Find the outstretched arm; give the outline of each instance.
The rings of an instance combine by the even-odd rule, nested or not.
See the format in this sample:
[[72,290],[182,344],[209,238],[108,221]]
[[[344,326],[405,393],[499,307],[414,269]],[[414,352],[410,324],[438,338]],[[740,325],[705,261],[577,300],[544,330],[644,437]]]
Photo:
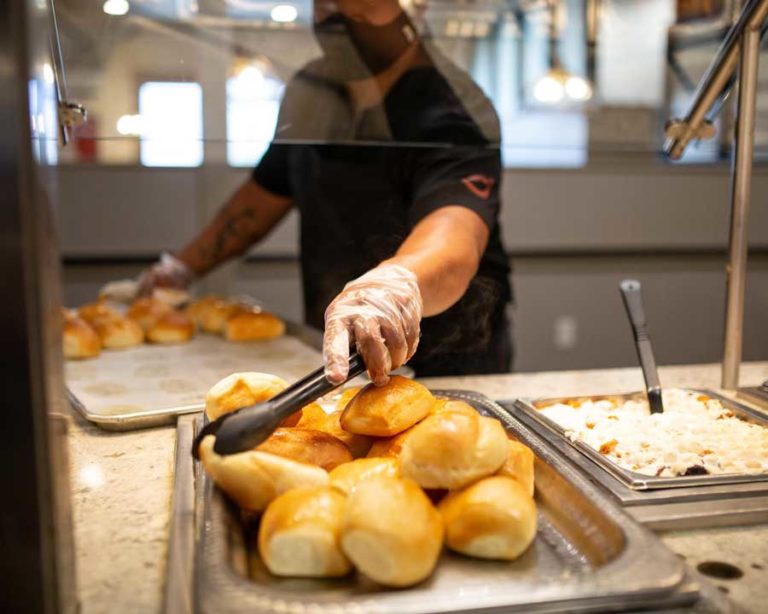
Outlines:
[[196,276],[204,275],[226,261],[243,253],[250,247],[265,237],[289,211],[292,205],[292,198],[271,193],[251,179],[240,186],[221,209],[211,223],[196,237],[176,254],[177,258],[187,265]]
[[347,376],[350,343],[354,343],[363,356],[371,378],[378,386],[387,383],[389,372],[406,362],[415,353],[418,343],[421,316],[438,314],[447,309],[461,298],[476,273],[489,236],[488,228],[477,213],[463,206],[444,206],[427,215],[415,226],[394,257],[385,261],[361,277],[349,283],[329,306],[325,316],[324,357],[328,380],[341,383]]

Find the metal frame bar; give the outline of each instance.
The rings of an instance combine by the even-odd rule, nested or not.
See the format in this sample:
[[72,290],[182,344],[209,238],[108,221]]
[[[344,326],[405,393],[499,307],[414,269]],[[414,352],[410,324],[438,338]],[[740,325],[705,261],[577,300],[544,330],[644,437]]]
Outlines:
[[748,219],[751,191],[756,102],[760,40],[760,30],[758,25],[747,28],[742,36],[739,73],[738,110],[735,137],[735,148],[733,162],[729,251],[729,263],[727,269],[727,286],[722,387],[727,390],[735,390],[738,386],[743,340],[743,319],[748,252]]
[[743,321],[748,249],[748,219],[751,189],[757,87],[760,41],[768,13],[768,0],[748,0],[738,19],[726,36],[708,70],[700,82],[684,119],[671,122],[668,128],[664,150],[667,156],[674,160],[680,159],[690,141],[701,137],[707,132],[711,133],[708,115],[717,113],[720,108],[713,108],[727,89],[738,67],[739,95],[732,171],[729,258],[726,270],[727,283],[722,374],[722,388],[730,391],[737,390],[743,342]]
[[736,69],[739,62],[739,53],[742,36],[746,30],[759,29],[768,15],[768,0],[749,0],[737,21],[727,34],[710,66],[700,82],[688,111],[683,119],[675,123],[679,129],[669,136],[664,145],[664,152],[671,160],[679,160],[690,142],[698,138],[702,129],[707,123],[707,116],[725,88]]

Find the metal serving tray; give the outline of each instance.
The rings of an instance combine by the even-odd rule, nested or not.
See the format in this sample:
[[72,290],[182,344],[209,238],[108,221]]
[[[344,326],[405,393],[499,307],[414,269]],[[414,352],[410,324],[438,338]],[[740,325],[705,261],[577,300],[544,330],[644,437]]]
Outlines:
[[242,371],[266,371],[292,381],[317,368],[321,361],[322,334],[314,329],[287,321],[285,337],[253,343],[231,343],[218,336],[201,333],[186,345],[144,345],[124,350],[106,351],[99,358],[83,361],[68,361],[64,367],[69,401],[84,418],[107,430],[129,430],[175,423],[178,415],[203,411],[206,391],[218,380],[233,372]]
[[404,614],[448,612],[531,611],[563,612],[634,609],[640,607],[682,607],[697,601],[699,586],[687,579],[682,562],[660,543],[650,532],[631,520],[615,503],[559,457],[536,435],[496,404],[477,394],[452,391],[435,393],[467,401],[481,413],[500,419],[510,433],[532,448],[535,454],[536,498],[539,515],[539,532],[532,548],[515,562],[495,562],[475,560],[445,552],[431,580],[406,590],[382,589],[355,575],[339,580],[278,579],[268,574],[255,553],[253,531],[244,526],[237,512],[198,466],[196,504],[198,517],[194,593],[196,612],[329,612],[371,614]]
[[[748,483],[768,481],[768,473],[749,474],[697,475],[669,477],[650,476],[622,468],[583,441],[570,439],[562,426],[541,414],[540,409],[556,404],[593,402],[607,400],[617,403],[623,403],[629,401],[641,401],[646,397],[644,392],[629,393],[631,394],[575,397],[536,400],[518,399],[516,405],[540,426],[536,429],[552,441],[552,434],[557,436],[557,443],[566,442],[633,490],[683,488],[697,486]],[[768,417],[760,412],[711,391],[690,389],[689,392],[705,395],[719,401],[737,417],[743,420],[761,425],[768,428]]]
[[[768,517],[768,482],[761,480],[737,483],[728,483],[709,481],[702,485],[693,485],[671,488],[639,489],[632,488],[602,464],[594,461],[592,455],[585,453],[583,448],[593,449],[585,445],[575,445],[557,429],[551,427],[548,420],[544,420],[529,400],[499,401],[506,410],[543,438],[555,453],[569,462],[601,488],[608,492],[636,519],[654,530],[687,529],[764,523]],[[630,395],[606,395],[602,397],[573,397],[538,401],[543,404],[565,400],[609,398],[625,398]],[[704,393],[720,399],[719,395],[704,390]]]

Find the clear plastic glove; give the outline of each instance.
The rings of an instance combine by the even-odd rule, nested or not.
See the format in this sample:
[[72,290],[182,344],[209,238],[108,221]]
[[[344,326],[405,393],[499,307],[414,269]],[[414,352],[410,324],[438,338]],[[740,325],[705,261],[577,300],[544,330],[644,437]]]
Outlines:
[[195,278],[194,272],[184,263],[169,253],[163,251],[159,261],[144,271],[138,278],[138,296],[150,296],[156,288],[186,290]]
[[365,361],[369,375],[376,385],[385,385],[389,380],[389,373],[403,364],[412,357],[417,348],[423,307],[422,299],[415,274],[404,267],[392,264],[383,264],[347,284],[326,310],[323,349],[326,376],[332,383],[341,383],[347,378],[350,347],[353,342]]

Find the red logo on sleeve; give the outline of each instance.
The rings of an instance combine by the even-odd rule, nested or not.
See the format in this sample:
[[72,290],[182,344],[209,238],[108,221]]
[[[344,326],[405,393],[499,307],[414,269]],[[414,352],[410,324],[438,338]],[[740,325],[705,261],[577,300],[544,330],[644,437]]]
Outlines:
[[486,175],[475,174],[466,177],[461,180],[465,187],[471,191],[475,195],[483,200],[487,200],[495,183],[495,179]]

